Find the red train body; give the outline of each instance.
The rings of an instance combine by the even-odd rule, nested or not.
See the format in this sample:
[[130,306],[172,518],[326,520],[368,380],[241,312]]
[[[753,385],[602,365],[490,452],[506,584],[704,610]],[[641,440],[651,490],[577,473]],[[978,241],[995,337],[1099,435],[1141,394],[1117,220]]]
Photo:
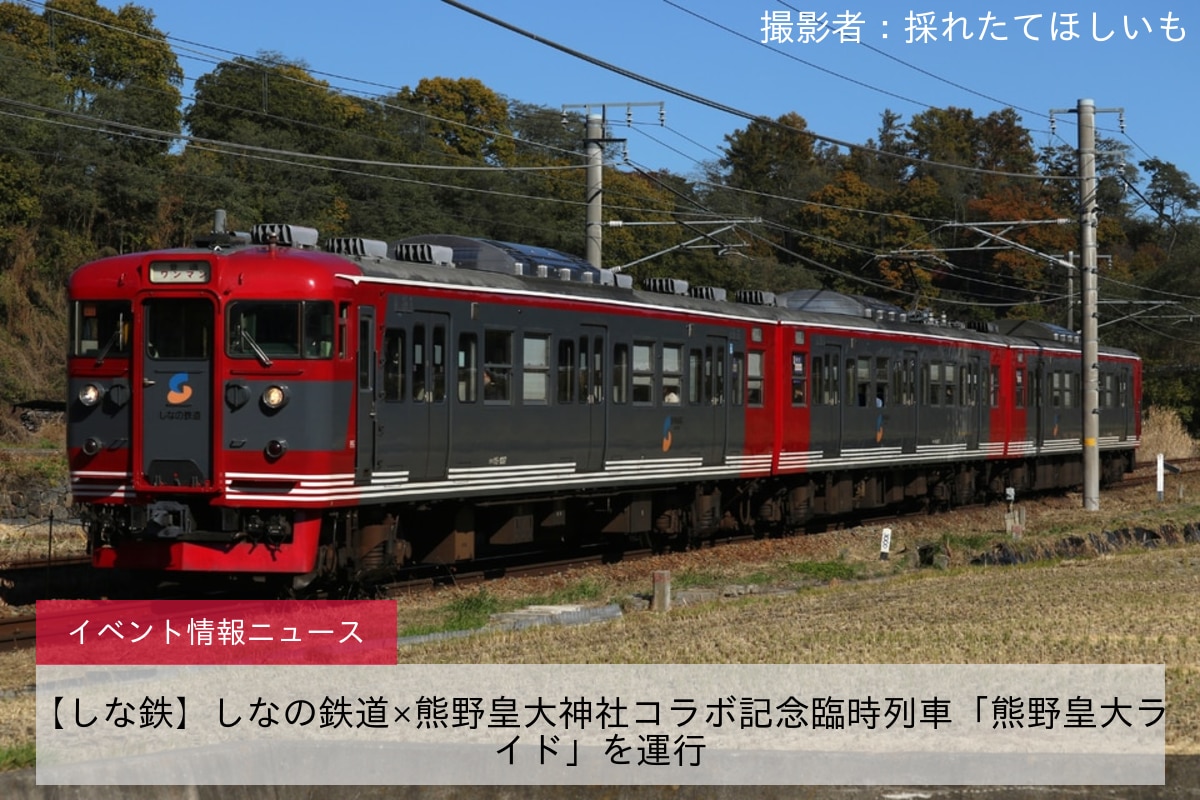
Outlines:
[[[261,225],[253,242],[216,234],[207,247],[122,255],[82,266],[71,276],[68,441],[73,498],[83,504],[96,567],[212,573],[277,574],[303,584],[319,577],[354,578],[409,562],[457,562],[508,547],[609,536],[700,537],[724,528],[763,529],[802,524],[812,518],[930,501],[950,505],[989,495],[1075,485],[1081,481],[1082,387],[1078,344],[1064,331],[1036,323],[1002,323],[989,332],[910,320],[893,308],[828,293],[743,293],[727,302],[722,291],[659,279],[643,290],[556,252],[449,236],[391,244],[341,239],[318,251],[315,230]],[[1102,470],[1109,481],[1131,468],[1140,433],[1140,360],[1131,352],[1103,348],[1099,376]]]

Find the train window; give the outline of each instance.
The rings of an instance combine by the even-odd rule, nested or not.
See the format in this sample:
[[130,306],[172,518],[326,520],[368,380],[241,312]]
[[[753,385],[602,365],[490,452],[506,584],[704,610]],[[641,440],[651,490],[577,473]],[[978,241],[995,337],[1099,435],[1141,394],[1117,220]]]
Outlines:
[[877,357],[875,363],[875,390],[872,404],[876,407],[882,407],[888,403],[888,396],[889,360],[885,357]]
[[869,357],[859,357],[858,359],[847,359],[847,383],[848,391],[847,402],[852,403],[860,407],[867,407],[870,399],[870,405],[874,406],[871,367],[871,361]]
[[475,403],[477,398],[478,353],[477,348],[477,337],[475,333],[462,333],[459,338],[457,362],[457,395],[460,402]]
[[592,366],[591,389],[594,403],[604,403],[604,339],[600,336],[595,336],[592,341]]
[[1014,402],[1015,407],[1022,408],[1026,406],[1025,383],[1025,370],[1019,367],[1015,370],[1015,379]]
[[918,359],[915,352],[910,351],[905,353],[903,359],[896,362],[893,375],[894,394],[900,404],[908,406],[915,405],[917,398],[916,380]]
[[334,335],[334,321],[333,304],[326,302],[304,302],[303,307],[303,334],[304,356],[308,358],[328,359],[333,357]]
[[705,350],[706,366],[706,375],[710,378],[706,383],[706,401],[713,405],[721,405],[724,401],[725,377],[724,369],[725,363],[723,349],[707,346]]
[[402,400],[404,393],[404,381],[406,370],[404,361],[405,349],[405,334],[404,330],[386,329],[384,335],[384,401],[396,402]]
[[1100,376],[1100,393],[1099,395],[1100,407],[1105,408],[1111,408],[1115,407],[1114,397],[1115,393],[1115,376],[1111,373],[1102,373]]
[[338,358],[343,359],[347,357],[347,333],[350,303],[344,302],[339,306],[337,325],[337,348]]
[[682,368],[683,348],[679,345],[664,345],[662,349],[663,404],[677,405],[680,401],[682,386]]
[[614,348],[612,379],[612,402],[624,404],[627,400],[629,373],[629,347],[625,344],[616,344]]
[[931,406],[936,406],[941,405],[942,395],[942,362],[929,362],[925,367],[925,376],[927,404]]
[[752,351],[748,354],[747,367],[747,395],[746,400],[749,405],[756,406],[764,405],[764,353],[760,351]]
[[958,404],[958,391],[957,376],[959,373],[958,365],[951,363],[946,363],[943,370],[945,406],[953,406]]
[[697,404],[701,402],[701,386],[704,376],[701,351],[694,348],[689,351],[688,370],[688,403]]
[[413,402],[418,403],[425,402],[427,390],[426,381],[427,366],[426,327],[419,324],[413,327],[412,335],[411,384]]
[[576,378],[575,373],[575,341],[568,339],[559,340],[558,353],[558,402],[562,404],[573,403],[575,399]]
[[443,326],[433,326],[431,344],[431,361],[430,365],[432,386],[431,402],[438,403],[445,402],[446,396],[446,332]]
[[[731,377],[730,381],[731,397],[731,404],[735,406],[739,406],[743,405],[744,399],[743,364],[745,356],[740,351],[733,354],[731,361]],[[761,397],[761,387],[759,391]]]
[[829,406],[835,406],[840,404],[840,388],[839,361],[836,352],[831,352],[821,356],[813,356],[813,376],[814,384],[813,393],[814,403]]
[[280,357],[325,359],[333,356],[334,310],[331,302],[259,301],[242,301],[231,304],[228,313],[227,354],[233,358]]
[[791,394],[793,406],[798,407],[806,405],[807,401],[807,393],[805,369],[805,355],[801,352],[792,352]]
[[374,344],[373,339],[374,333],[371,318],[363,318],[364,311],[360,311],[359,330],[358,340],[359,344],[358,353],[358,379],[360,391],[371,391],[373,379],[372,366],[371,362],[374,356],[373,348]]
[[655,395],[654,388],[655,381],[654,368],[654,345],[650,343],[635,343],[633,347],[632,399],[633,403],[646,405],[653,404]]
[[486,330],[484,341],[484,372],[483,381],[485,402],[509,402],[512,371],[512,333],[507,331]]
[[992,365],[990,368],[989,393],[989,403],[990,407],[995,408],[999,407],[999,379],[1000,371],[998,365]]
[[549,399],[549,380],[550,374],[549,351],[549,335],[527,333],[524,338],[523,355],[523,402],[530,404],[546,404]]
[[211,343],[213,311],[208,300],[188,298],[164,298],[145,301],[144,310],[145,340],[146,355],[154,360],[176,359],[206,359],[211,357]]
[[131,324],[132,320],[131,305],[128,301],[75,301],[72,306],[71,323],[71,355],[103,358],[107,356],[128,356],[130,349]]
[[578,360],[578,370],[579,392],[578,398],[580,403],[588,403],[591,397],[590,382],[589,341],[587,337],[580,337],[579,341]]

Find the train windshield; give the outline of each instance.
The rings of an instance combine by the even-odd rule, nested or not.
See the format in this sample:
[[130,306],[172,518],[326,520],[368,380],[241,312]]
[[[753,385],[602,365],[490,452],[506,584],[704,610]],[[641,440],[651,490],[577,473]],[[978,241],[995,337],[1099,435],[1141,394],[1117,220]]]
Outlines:
[[332,357],[334,336],[334,305],[327,301],[314,302],[304,301],[241,301],[231,304],[228,311],[226,344],[227,354],[234,358],[257,358],[267,366],[273,358],[295,358],[326,359]]
[[71,355],[102,359],[107,356],[117,356],[124,357],[129,355],[132,314],[130,302],[126,301],[102,301],[81,300],[73,302],[71,318]]

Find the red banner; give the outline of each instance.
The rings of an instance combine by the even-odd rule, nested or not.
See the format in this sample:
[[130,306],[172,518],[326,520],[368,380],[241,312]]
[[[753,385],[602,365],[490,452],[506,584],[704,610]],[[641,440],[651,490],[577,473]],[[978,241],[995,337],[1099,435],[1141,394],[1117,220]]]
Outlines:
[[42,665],[279,665],[396,664],[397,607],[394,601],[38,601],[37,606],[37,664]]

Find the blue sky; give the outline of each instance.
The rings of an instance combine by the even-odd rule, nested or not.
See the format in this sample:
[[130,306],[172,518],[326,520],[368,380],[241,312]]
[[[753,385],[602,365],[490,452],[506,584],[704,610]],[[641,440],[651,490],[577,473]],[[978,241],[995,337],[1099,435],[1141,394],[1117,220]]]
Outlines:
[[[1175,163],[1200,183],[1200,158],[1195,142],[1200,125],[1200,6],[1151,0],[991,0],[921,0],[918,6],[892,0],[839,0],[838,4],[800,0],[610,0],[604,4],[574,0],[462,0],[469,6],[573,49],[748,113],[773,117],[795,110],[818,134],[858,143],[877,135],[881,112],[888,107],[907,119],[929,107],[965,106],[981,116],[1006,106],[1017,107],[1037,146],[1077,142],[1073,114],[1061,114],[1055,135],[1045,117],[1051,109],[1074,108],[1079,98],[1092,98],[1099,109],[1124,107],[1126,135],[1120,133],[1117,114],[1098,115],[1100,133],[1130,143],[1134,162],[1153,156]],[[639,165],[695,175],[701,162],[718,158],[724,137],[747,122],[611,73],[502,28],[438,0],[406,0],[391,4],[368,0],[236,0],[142,0],[157,16],[157,25],[170,36],[189,78],[212,70],[213,48],[249,55],[270,50],[305,62],[337,88],[377,94],[433,76],[477,78],[504,96],[541,105],[608,104],[613,136],[628,138],[628,157]],[[801,16],[824,16],[826,36],[821,42],[798,43]],[[633,106],[634,127],[625,128],[626,103],[653,103],[664,102],[666,126],[659,127],[657,107]],[[765,14],[792,40],[763,44]],[[929,12],[926,41],[919,41],[909,17]],[[956,18],[948,37],[946,18]]]

